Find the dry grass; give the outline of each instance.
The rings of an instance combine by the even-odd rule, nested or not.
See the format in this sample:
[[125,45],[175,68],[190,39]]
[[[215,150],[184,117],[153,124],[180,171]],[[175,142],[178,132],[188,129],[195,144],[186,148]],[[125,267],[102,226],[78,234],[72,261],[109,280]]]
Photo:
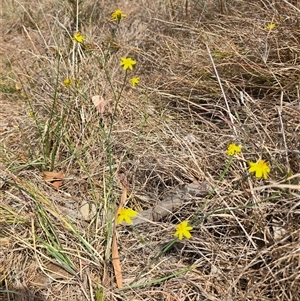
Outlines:
[[[149,1],[121,1],[116,4],[100,1],[81,1],[76,14],[76,0],[3,1],[1,13],[4,42],[1,46],[1,119],[0,296],[0,300],[159,300],[174,301],[207,300],[300,301],[300,125],[300,1],[191,0]],[[118,242],[124,286],[120,291],[117,287],[110,256],[112,220],[125,184],[129,192],[127,206],[139,211],[150,209],[185,185],[192,182],[205,183],[216,190],[207,197],[192,196],[160,221],[143,223],[134,227],[118,226]],[[138,62],[133,74],[140,76],[142,82],[135,89],[126,84],[114,116],[115,98],[113,91],[120,92],[125,72],[118,66],[121,56],[130,56]],[[271,166],[270,178],[266,181],[248,175],[246,161],[267,160]],[[191,240],[173,241],[175,225],[181,221],[197,217]],[[233,141],[243,145],[243,154],[234,158],[225,176],[221,177],[228,161],[225,149]],[[63,185],[56,189],[44,181],[42,171],[61,171],[65,174]],[[118,7],[128,14],[116,31],[109,14]],[[107,103],[103,115],[97,113],[90,99],[99,94]],[[85,45],[75,45],[71,40],[78,22],[79,29],[86,37]],[[83,217],[81,207],[87,202],[93,210],[90,216]],[[73,78],[77,81],[68,89],[61,84],[65,78]],[[265,29],[269,23],[277,24],[273,30]]]

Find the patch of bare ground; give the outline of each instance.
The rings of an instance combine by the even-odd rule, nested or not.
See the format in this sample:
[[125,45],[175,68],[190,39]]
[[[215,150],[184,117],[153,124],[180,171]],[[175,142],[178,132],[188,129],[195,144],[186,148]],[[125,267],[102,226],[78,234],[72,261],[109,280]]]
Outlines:
[[[87,1],[3,1],[1,14],[4,37],[1,45],[0,90],[1,111],[0,250],[0,300],[146,300],[187,301],[194,300],[247,301],[300,301],[300,125],[300,1],[189,0],[159,1]],[[125,186],[127,190],[126,206],[139,212],[140,223],[133,220],[133,226],[119,225],[115,234],[111,225]],[[263,159],[272,167],[268,179],[258,179],[248,172],[247,162]],[[122,288],[117,286],[111,251],[112,237],[116,234],[122,273]],[[192,221],[193,227],[191,239],[174,240],[175,226],[184,220]],[[120,57],[132,57],[138,63],[132,72],[121,70]],[[226,153],[227,146],[233,142],[242,145],[242,152],[231,159]],[[118,7],[127,15],[118,26],[109,17]],[[98,113],[92,101],[95,94],[107,103],[102,113]],[[86,38],[83,44],[73,42],[72,37],[77,30]],[[131,76],[140,76],[140,84],[133,88],[127,83]],[[72,86],[66,87],[63,83],[65,79],[72,79]],[[45,172],[55,172],[50,179],[45,176]]]

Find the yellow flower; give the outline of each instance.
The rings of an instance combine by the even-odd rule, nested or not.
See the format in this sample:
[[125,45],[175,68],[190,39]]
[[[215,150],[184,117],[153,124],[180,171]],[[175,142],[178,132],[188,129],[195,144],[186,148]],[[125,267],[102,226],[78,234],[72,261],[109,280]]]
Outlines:
[[176,231],[174,235],[175,236],[176,236],[181,240],[185,237],[189,239],[192,236],[190,232],[193,228],[194,227],[189,226],[188,222],[187,221],[183,221],[178,225],[176,227]]
[[81,34],[80,32],[76,32],[73,37],[73,41],[79,43],[83,43],[85,39],[86,38],[82,35]]
[[139,77],[134,77],[130,79],[130,82],[133,87],[135,87],[135,85],[139,84],[140,80]]
[[131,218],[137,216],[137,212],[131,209],[121,208],[118,213],[117,222],[117,224],[119,224],[123,222],[123,219],[126,223],[131,224],[132,224],[132,222]]
[[268,178],[268,174],[270,171],[271,170],[268,164],[268,163],[263,160],[258,160],[256,163],[252,162],[248,162],[249,167],[249,171],[251,174],[251,172],[255,173],[256,178],[262,178],[266,179]]
[[73,79],[69,78],[67,78],[63,81],[63,85],[68,88],[69,87],[70,87],[73,82]]
[[227,149],[227,154],[230,156],[232,156],[236,154],[241,152],[242,147],[241,145],[237,145],[233,143],[229,144],[229,145]]
[[115,10],[111,15],[111,20],[116,21],[118,21],[118,23],[121,19],[126,17],[126,14],[125,14],[119,9]]
[[136,63],[136,61],[131,58],[129,58],[121,57],[121,61],[120,66],[123,66],[123,69],[126,70],[128,69],[133,70],[133,68]]
[[276,24],[274,23],[270,23],[264,28],[267,30],[271,30],[275,28],[276,26]]

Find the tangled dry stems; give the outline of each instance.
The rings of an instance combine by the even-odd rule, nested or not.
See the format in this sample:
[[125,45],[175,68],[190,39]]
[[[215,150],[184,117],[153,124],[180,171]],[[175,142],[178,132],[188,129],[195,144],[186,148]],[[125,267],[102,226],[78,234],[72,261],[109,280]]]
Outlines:
[[[247,173],[245,161],[263,157],[271,163],[270,183],[284,180],[289,171],[296,176],[300,172],[299,41],[299,3],[295,1],[290,5],[285,1],[219,1],[193,1],[147,2],[142,0],[134,7],[124,2],[123,10],[130,16],[121,24],[116,39],[112,35],[108,16],[116,7],[87,1],[79,9],[80,25],[88,41],[85,48],[74,50],[68,42],[68,33],[72,34],[76,15],[72,0],[57,11],[57,3],[45,1],[34,3],[5,2],[7,45],[0,50],[6,51],[1,68],[7,75],[0,84],[3,92],[3,121],[1,163],[3,168],[0,210],[1,221],[1,284],[4,290],[11,290],[16,293],[2,293],[4,298],[15,300],[90,300],[101,300],[99,291],[104,287],[105,300],[299,300],[299,222],[299,190],[281,189],[275,186],[259,190],[252,189],[265,184],[251,177],[243,180]],[[135,232],[126,227],[120,228],[118,240],[124,283],[133,287],[122,291],[117,290],[111,265],[103,259],[106,249],[106,225],[102,214],[109,202],[119,198],[125,179],[131,192],[127,205],[140,211],[151,208],[177,187],[186,183],[204,180],[217,189],[210,199],[196,198],[157,223],[138,225]],[[80,81],[80,90],[67,90],[60,84],[52,127],[64,117],[64,127],[54,166],[67,174],[63,187],[56,191],[44,183],[40,171],[44,162],[42,146],[34,121],[27,115],[32,109],[45,124],[52,106],[56,80],[58,54],[61,58],[59,82],[74,72]],[[98,125],[108,128],[111,121],[114,99],[99,61],[110,46],[107,68],[110,72],[112,82],[118,86],[122,83],[123,75],[118,65],[120,56],[133,56],[138,62],[136,71],[141,77],[141,85],[136,89],[126,88],[121,99],[112,133],[111,146],[114,162],[114,190],[107,200],[105,193],[109,180],[109,166],[104,133]],[[37,209],[39,203],[44,208],[55,236],[74,266],[76,277],[59,265],[42,242],[35,240],[38,236],[49,242],[49,238],[41,226]],[[194,228],[192,240],[177,243],[160,257],[156,257],[166,244],[173,239],[174,225],[184,219],[189,219],[201,206],[200,223]],[[234,160],[225,178],[218,182],[227,160],[226,147],[233,140],[244,146],[241,160]],[[99,212],[94,219],[85,222],[78,212],[82,201],[97,204]],[[101,121],[90,100],[94,94],[100,94],[109,102]],[[87,251],[79,237],[86,239],[93,250]],[[264,28],[270,22],[277,23],[275,29],[268,31]],[[15,81],[22,83],[22,90],[13,90]],[[299,185],[299,176],[291,180],[289,184]],[[70,223],[76,228],[80,237],[71,232]],[[54,143],[58,133],[53,131],[50,136]]]

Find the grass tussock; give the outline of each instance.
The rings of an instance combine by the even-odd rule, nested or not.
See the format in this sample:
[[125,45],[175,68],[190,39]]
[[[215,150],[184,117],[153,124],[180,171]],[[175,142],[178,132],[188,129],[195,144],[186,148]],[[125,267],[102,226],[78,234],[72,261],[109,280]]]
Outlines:
[[[0,263],[0,300],[161,300],[172,301],[208,300],[299,301],[300,271],[300,126],[300,1],[210,1],[122,1],[108,4],[104,1],[4,1],[1,12],[4,41],[0,46],[1,138]],[[133,209],[144,222],[137,222],[132,212],[123,219],[132,218],[133,225],[115,225],[122,207]],[[232,143],[242,147],[236,154],[228,155],[227,148]],[[128,67],[120,66],[121,58],[130,58],[137,63]],[[184,235],[181,241],[174,236],[176,229]],[[110,15],[118,8],[125,15]],[[249,172],[249,161],[255,169]],[[184,228],[184,220],[192,229]]]

